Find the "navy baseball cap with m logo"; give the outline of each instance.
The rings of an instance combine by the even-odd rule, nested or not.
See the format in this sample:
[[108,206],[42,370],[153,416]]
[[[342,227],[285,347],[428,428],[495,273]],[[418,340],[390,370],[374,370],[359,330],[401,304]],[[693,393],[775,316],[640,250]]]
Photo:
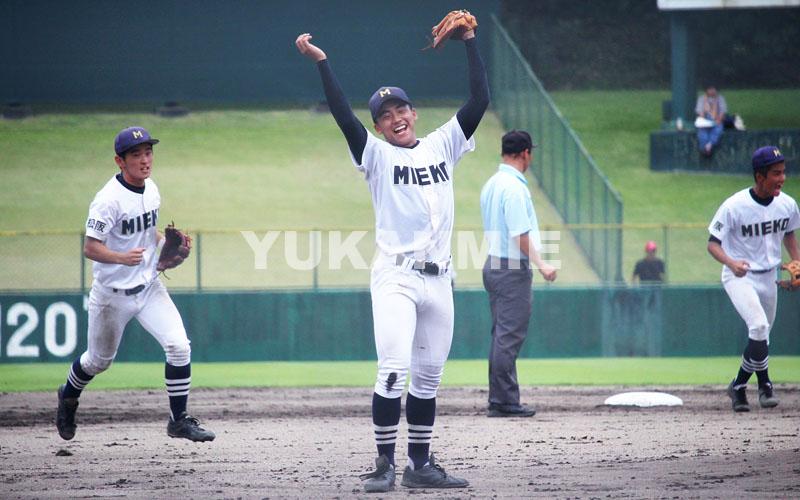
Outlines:
[[386,102],[392,100],[398,100],[410,106],[413,106],[410,100],[404,90],[398,87],[387,86],[385,87],[381,87],[373,93],[369,101],[369,108],[374,122],[376,122],[382,105]]
[[159,140],[151,137],[148,131],[141,127],[137,127],[129,127],[119,132],[115,139],[114,145],[116,154],[120,155],[134,147],[144,143],[148,143],[152,145],[157,144]]
[[785,159],[779,148],[772,146],[764,146],[755,151],[752,157],[752,165],[753,169],[757,169],[770,166],[785,161]]

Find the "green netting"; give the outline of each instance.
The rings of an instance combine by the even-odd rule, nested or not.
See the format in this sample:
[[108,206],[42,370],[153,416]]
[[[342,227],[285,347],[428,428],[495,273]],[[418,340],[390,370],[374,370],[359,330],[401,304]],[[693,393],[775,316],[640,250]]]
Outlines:
[[[621,224],[623,219],[622,200],[588,154],[575,133],[567,123],[518,49],[498,20],[493,16],[491,68],[489,72],[493,106],[506,129],[524,129],[530,132],[538,146],[534,154],[533,174],[537,176],[543,188],[567,224]],[[580,230],[575,233],[576,239],[600,278],[605,282],[623,280],[622,257],[622,229],[618,226],[594,230]]]

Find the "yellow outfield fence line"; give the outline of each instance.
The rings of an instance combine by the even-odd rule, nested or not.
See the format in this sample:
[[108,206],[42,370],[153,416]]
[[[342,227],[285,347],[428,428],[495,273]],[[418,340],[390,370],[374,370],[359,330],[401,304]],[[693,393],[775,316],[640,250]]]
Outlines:
[[[545,230],[604,229],[619,229],[623,230],[642,229],[682,228],[696,229],[709,227],[707,223],[573,223],[571,224],[546,224],[540,225],[540,230]],[[352,231],[372,231],[375,227],[357,226],[319,227],[303,227],[268,228],[188,228],[183,230],[190,233],[217,234],[238,234],[251,231],[255,233],[273,231],[286,232],[290,231],[297,232],[303,232],[320,231],[324,232],[335,231],[345,232]],[[0,230],[0,237],[37,236],[85,236],[85,231],[69,230]],[[469,230],[482,231],[484,227],[475,225],[457,225],[456,230]]]

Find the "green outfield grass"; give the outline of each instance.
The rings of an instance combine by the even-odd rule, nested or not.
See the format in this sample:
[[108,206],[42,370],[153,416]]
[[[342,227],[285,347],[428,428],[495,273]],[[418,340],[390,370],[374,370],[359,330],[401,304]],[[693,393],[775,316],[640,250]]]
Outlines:
[[[145,126],[162,142],[156,146],[153,176],[163,197],[159,222],[174,220],[182,229],[218,231],[203,238],[203,285],[220,288],[307,287],[313,283],[311,273],[287,268],[280,243],[268,271],[253,270],[253,253],[237,230],[253,230],[262,238],[267,230],[372,229],[374,214],[367,184],[352,165],[344,139],[330,114],[299,110],[252,110],[200,111],[175,120],[144,113],[45,114],[19,121],[0,120],[0,231],[75,231],[64,235],[0,237],[0,275],[0,288],[76,288],[80,282],[80,232],[93,196],[118,170],[113,159],[113,138],[120,128],[136,123]],[[499,163],[499,140],[503,130],[496,116],[488,112],[476,134],[477,150],[461,159],[455,174],[456,229],[476,229],[478,242],[482,236],[479,200],[480,189]],[[572,264],[561,276],[563,283],[592,283],[597,281],[580,251],[565,238],[560,258]],[[368,271],[328,272],[323,267],[318,278],[320,286],[368,286]],[[419,107],[418,135],[425,135],[454,115],[457,108]],[[533,182],[532,189],[541,224],[559,224],[560,219]],[[194,260],[171,273],[171,287],[193,287],[196,282]],[[458,281],[463,285],[481,286],[480,265],[458,270]],[[375,240],[370,233],[360,248],[368,263]],[[372,123],[367,111],[356,111],[363,124]],[[307,257],[307,243],[299,245],[301,258]],[[86,266],[85,283],[91,283],[90,266]]]
[[[726,384],[734,374],[740,362],[740,357],[677,358],[587,358],[565,359],[520,359],[517,364],[520,383],[526,386],[561,385],[603,385],[648,386]],[[231,363],[193,363],[192,384],[194,388],[269,387],[370,386],[374,381],[376,366],[374,361],[353,362],[253,362]],[[68,368],[68,363],[0,364],[0,392],[51,391],[64,381]],[[163,387],[163,363],[119,362],[92,382],[91,389],[159,389]],[[451,360],[447,364],[443,381],[443,386],[482,386],[487,384],[487,362],[483,360]],[[800,383],[800,356],[775,356],[770,358],[770,374],[775,383]]]
[[[92,196],[116,170],[112,150],[113,137],[120,128],[136,123],[148,127],[159,140],[153,175],[162,193],[161,219],[189,229],[226,230],[232,233],[210,235],[205,241],[206,256],[201,270],[206,286],[237,287],[311,286],[311,274],[273,267],[268,271],[253,271],[251,250],[234,230],[372,228],[374,216],[366,184],[351,165],[344,139],[330,116],[305,110],[205,109],[181,118],[162,118],[149,113],[67,112],[42,114],[23,120],[0,120],[0,231],[81,230]],[[667,91],[574,91],[553,93],[556,102],[599,166],[623,196],[625,223],[707,223],[723,199],[752,182],[749,176],[650,172],[648,162],[649,133],[660,128],[661,102],[670,96]],[[0,288],[76,288],[80,281],[80,241],[76,235],[35,237],[0,237]],[[670,230],[666,243],[661,229],[629,229],[624,232],[624,276],[628,278],[636,260],[642,257],[644,242],[652,238],[668,248],[668,273],[672,282],[718,282],[720,268],[706,253],[704,228]],[[499,160],[499,137],[504,132],[496,116],[489,112],[476,133],[477,151],[464,157],[456,173],[456,228],[480,228],[479,191]],[[742,115],[749,128],[800,127],[800,90],[724,91],[731,110]],[[597,282],[581,254],[568,240],[561,243],[561,259],[571,265],[561,273],[556,286]],[[449,118],[457,108],[420,106],[418,132],[423,135]],[[320,286],[366,286],[366,272],[320,274]],[[561,221],[532,182],[534,199],[541,226],[555,225]],[[173,273],[172,287],[192,287],[196,282],[193,261]],[[480,287],[480,269],[459,270],[460,284]],[[800,197],[800,182],[791,171],[784,190]],[[368,124],[371,120],[365,110],[356,110],[361,121]]]

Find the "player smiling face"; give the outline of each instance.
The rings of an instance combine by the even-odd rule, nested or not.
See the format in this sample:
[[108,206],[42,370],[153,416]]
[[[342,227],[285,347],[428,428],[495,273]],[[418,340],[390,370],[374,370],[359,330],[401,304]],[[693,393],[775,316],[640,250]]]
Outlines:
[[769,166],[765,176],[761,175],[760,173],[756,174],[756,187],[755,185],[756,194],[763,197],[776,196],[780,195],[781,190],[786,178],[784,161],[776,164]]
[[121,156],[116,156],[115,160],[122,172],[125,181],[132,185],[139,187],[144,186],[144,180],[150,177],[153,159],[153,149],[152,145],[148,143],[143,143],[127,151]]
[[393,145],[403,147],[411,147],[415,145],[417,141],[415,130],[415,123],[417,119],[417,112],[408,104],[399,100],[390,100],[382,105],[378,115],[377,120],[374,125],[376,132],[383,135],[388,142]]

